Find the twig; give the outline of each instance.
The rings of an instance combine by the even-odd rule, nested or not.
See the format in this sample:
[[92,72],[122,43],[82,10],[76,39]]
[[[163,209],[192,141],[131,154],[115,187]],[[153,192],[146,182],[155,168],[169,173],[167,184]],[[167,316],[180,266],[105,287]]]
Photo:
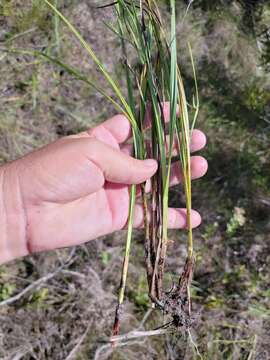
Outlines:
[[138,328],[138,329],[142,329],[144,326],[144,325],[148,319],[151,314],[152,314],[153,310],[152,308],[150,309],[148,309],[148,310],[145,314]]
[[[129,332],[128,334],[120,336],[114,336],[114,337],[110,339],[110,343],[104,345],[97,349],[96,353],[95,354],[94,360],[98,360],[100,356],[101,353],[107,349],[108,351],[109,349],[109,355],[113,350],[114,348],[118,347],[122,347],[127,345],[138,344],[138,341],[130,341],[131,337],[130,339],[126,339],[128,341],[124,342],[125,341],[120,342],[119,341],[115,342],[114,338],[123,338],[124,341],[125,337],[130,334]],[[131,333],[136,333],[135,332],[143,334],[144,333],[149,333],[144,331],[139,331],[139,329],[142,329],[145,323],[148,319],[153,310],[149,309],[144,316],[137,330],[136,330]],[[134,337],[132,338],[136,338],[138,337]]]
[[75,252],[75,248],[73,248],[66,262],[55,270],[55,271],[50,273],[34,282],[25,288],[19,293],[7,299],[0,302],[0,307],[2,306],[9,305],[17,301],[23,297],[24,295],[43,284],[43,283],[48,281],[54,277],[66,267],[70,265],[72,261],[72,258]]
[[71,360],[75,359],[75,357],[79,349],[86,338],[89,331],[90,327],[92,324],[93,323],[89,324],[88,325],[84,333],[79,339],[76,345],[69,354],[66,358],[65,360]]
[[108,359],[108,356],[113,352],[115,348],[119,347],[123,347],[129,345],[129,346],[137,344],[137,345],[143,343],[144,341],[141,342],[137,341],[127,341],[129,342],[115,343],[113,347],[112,348],[112,344],[108,344],[104,345],[97,349],[95,355],[94,360],[99,360],[100,358],[101,353],[105,351],[103,350],[107,350],[109,351],[105,354],[103,354],[102,359],[104,359],[104,356],[107,355],[106,359]]
[[43,283],[46,282],[52,278],[62,270],[62,267],[61,267],[52,273],[50,273],[45,276],[34,282],[30,285],[28,286],[19,293],[14,296],[7,299],[1,302],[0,301],[0,306],[10,305],[11,304],[19,300],[20,299],[27,293],[39,286]]
[[22,359],[27,355],[28,351],[24,352],[22,352],[18,354],[18,352],[14,357],[10,358],[6,358],[2,360],[11,360],[9,359],[14,360],[20,360]]
[[[113,350],[112,346],[110,345],[112,344],[107,344],[105,345],[104,345],[100,347],[96,350],[94,360],[96,360],[100,359],[100,356],[102,352],[105,352],[103,351],[107,349],[108,351],[109,349],[109,353],[110,355]],[[114,346],[116,347],[119,345],[117,344]]]
[[110,342],[113,343],[121,341],[128,341],[128,340],[142,337],[146,337],[162,335],[166,334],[170,331],[167,329],[157,329],[159,330],[142,331],[136,330],[122,335],[114,336],[110,338]]
[[253,345],[251,350],[250,352],[247,360],[251,360],[253,359],[255,360],[256,356],[257,339],[257,335],[255,333],[254,338]]
[[193,339],[192,335],[190,330],[188,330],[188,334],[191,345],[193,349],[194,351],[195,349],[195,355],[201,359],[199,360],[203,360],[203,358],[200,352],[199,351],[198,347],[194,340]]
[[113,6],[119,3],[117,2],[119,1],[117,1],[107,4],[96,7],[98,9],[102,9]]
[[251,344],[251,340],[249,337],[248,339],[230,340],[217,339],[212,341],[214,343],[219,343],[227,345],[234,344]]
[[86,278],[85,274],[69,270],[62,270],[63,273],[69,275],[76,277],[78,277],[82,279],[85,279]]
[[190,0],[186,9],[186,11],[184,17],[186,16],[190,8],[194,1],[195,0]]
[[2,61],[7,55],[7,53],[4,53],[4,54],[0,56],[0,61]]
[[5,44],[7,44],[15,40],[15,39],[19,39],[18,38],[33,32],[37,30],[37,27],[32,27],[34,28],[31,28],[23,32],[17,34],[10,38],[5,41]]

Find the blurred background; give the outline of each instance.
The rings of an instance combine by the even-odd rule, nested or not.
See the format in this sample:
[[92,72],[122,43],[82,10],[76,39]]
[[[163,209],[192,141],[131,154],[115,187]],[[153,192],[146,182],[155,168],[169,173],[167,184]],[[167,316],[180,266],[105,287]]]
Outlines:
[[[192,292],[195,323],[191,334],[203,359],[264,360],[270,359],[270,153],[270,2],[266,0],[194,0],[183,22],[188,1],[177,0],[179,58],[188,94],[194,88],[186,41],[191,42],[197,69],[201,103],[201,109],[197,127],[206,132],[209,146],[201,153],[209,160],[209,171],[205,178],[194,181],[193,207],[202,212],[203,224],[195,233],[197,264]],[[110,336],[120,278],[125,232],[91,242],[72,251],[67,249],[50,253],[35,255],[0,267],[0,359],[143,359],[177,360],[184,359],[200,359],[184,333],[135,340],[123,346],[113,348],[106,346],[106,337]],[[27,54],[22,51],[42,51],[74,67],[87,76],[106,86],[87,55],[67,29],[51,12],[42,0],[0,0],[0,162],[4,163],[17,158],[59,137],[78,132],[110,117],[116,112],[100,95],[56,65],[44,58]],[[104,24],[114,24],[113,8],[96,9],[103,1],[52,0],[93,47],[110,72],[125,87],[120,45],[115,36]],[[162,323],[162,315],[149,309],[144,263],[143,239],[141,232],[135,232],[134,237],[122,329],[123,333],[141,327],[152,329]],[[174,241],[170,247],[167,263],[169,280],[177,279],[182,270],[186,252],[184,232],[170,232],[170,238]],[[172,202],[180,207],[183,200],[181,187],[172,190]],[[168,14],[168,4],[159,0],[165,19]],[[17,294],[22,294],[8,305],[6,301]]]

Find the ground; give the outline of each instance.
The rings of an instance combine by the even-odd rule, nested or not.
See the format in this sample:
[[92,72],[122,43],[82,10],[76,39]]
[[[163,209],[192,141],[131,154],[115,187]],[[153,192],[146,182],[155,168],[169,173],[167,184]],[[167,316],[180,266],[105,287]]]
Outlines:
[[[201,104],[198,126],[206,132],[208,139],[207,149],[202,153],[209,160],[209,172],[205,178],[194,182],[193,206],[201,212],[204,224],[194,233],[197,258],[195,277],[192,290],[195,321],[191,334],[203,359],[266,360],[270,358],[270,279],[269,275],[270,253],[270,157],[269,144],[270,96],[269,49],[263,37],[253,35],[263,33],[269,24],[270,8],[266,0],[252,10],[236,1],[213,1],[211,6],[204,1],[195,2],[184,21],[185,1],[179,1],[178,17],[179,57],[183,66],[186,89],[192,88],[192,78],[185,40],[191,41],[198,72]],[[111,332],[122,261],[125,233],[121,232],[71,250],[64,250],[31,256],[0,267],[0,359],[7,359],[146,359],[199,359],[189,337],[182,333],[136,340],[124,346],[112,348],[105,344]],[[26,1],[2,0],[0,4],[0,159],[1,163],[14,159],[59,137],[88,128],[112,115],[115,111],[100,95],[56,65],[41,57],[21,53],[27,50],[45,51],[52,56],[58,58],[104,86],[105,82],[67,28],[57,20],[41,0]],[[54,1],[93,46],[112,74],[120,80],[123,76],[120,47],[114,35],[104,24],[114,21],[112,9],[96,10],[97,1]],[[149,316],[144,325],[147,330],[162,324],[162,315],[149,309],[144,264],[143,238],[138,230],[134,236],[126,299],[121,332],[124,333],[139,327],[147,311]],[[186,252],[184,232],[170,232],[171,243],[167,263],[168,283],[181,273]],[[44,278],[17,300],[8,305],[3,303],[40,279]],[[183,201],[181,187],[172,190],[172,203],[178,205]]]

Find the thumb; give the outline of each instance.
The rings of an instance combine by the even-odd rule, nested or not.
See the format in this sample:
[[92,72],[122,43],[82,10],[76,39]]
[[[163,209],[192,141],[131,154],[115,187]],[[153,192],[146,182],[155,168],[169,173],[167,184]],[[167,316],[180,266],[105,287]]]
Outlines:
[[153,176],[157,170],[157,163],[154,159],[142,160],[138,160],[130,156],[95,139],[91,138],[89,139],[81,139],[80,141],[88,142],[87,147],[87,157],[97,166],[98,166],[103,173],[105,179],[109,182],[127,184],[140,184]]

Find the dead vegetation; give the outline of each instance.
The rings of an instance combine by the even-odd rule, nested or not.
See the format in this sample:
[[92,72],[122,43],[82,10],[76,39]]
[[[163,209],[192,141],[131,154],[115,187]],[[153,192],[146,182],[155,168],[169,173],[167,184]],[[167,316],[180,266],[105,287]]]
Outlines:
[[[194,203],[204,216],[204,226],[195,235],[197,258],[195,277],[192,286],[196,324],[190,333],[204,359],[252,359],[265,360],[269,358],[270,327],[269,280],[269,160],[269,128],[267,120],[269,77],[261,65],[255,42],[243,33],[236,20],[227,15],[234,7],[223,13],[204,13],[198,8],[189,13],[186,24],[179,24],[179,31],[188,33],[190,38],[195,34],[195,54],[201,74],[199,80],[203,107],[198,126],[208,133],[207,156],[210,162],[209,176],[194,185]],[[70,249],[31,257],[0,267],[0,301],[5,302],[24,291],[29,286],[33,287],[9,305],[0,306],[0,358],[9,359],[109,359],[197,359],[189,338],[180,333],[154,337],[137,337],[121,340],[119,348],[106,347],[111,331],[125,235],[121,233],[77,248],[68,266],[61,268],[69,257]],[[16,56],[0,51],[1,72],[0,77],[0,158],[2,162],[15,158],[60,136],[81,130],[113,114],[113,109],[87,87],[48,62],[27,56]],[[143,331],[152,329],[169,319],[153,312],[143,321],[150,304],[147,299],[147,284],[144,280],[144,256],[141,235],[137,233],[132,253],[121,332],[128,334],[133,330]],[[119,45],[113,41],[112,34],[104,29],[101,19],[110,19],[110,11],[93,10],[92,3],[67,1],[64,5],[59,0],[59,5],[101,55],[109,69],[123,76],[118,56]],[[53,52],[58,52],[53,17],[35,21],[35,28],[25,20],[22,28],[16,26],[17,18],[4,15],[1,9],[0,49],[7,46],[19,48],[50,47]],[[76,42],[67,40],[66,30],[59,25],[60,52],[70,65],[79,65],[84,73],[91,74],[92,66],[84,57]],[[169,284],[177,283],[177,275],[183,271],[186,254],[185,239],[184,235],[168,246],[169,258],[166,269],[173,274],[164,280]],[[245,223],[241,226],[234,207],[245,209]],[[33,2],[27,1],[18,7],[22,15],[30,10]],[[184,64],[184,78],[187,84],[192,81],[188,66]],[[51,273],[55,273],[48,281],[36,283]],[[168,306],[173,307],[173,299]]]

